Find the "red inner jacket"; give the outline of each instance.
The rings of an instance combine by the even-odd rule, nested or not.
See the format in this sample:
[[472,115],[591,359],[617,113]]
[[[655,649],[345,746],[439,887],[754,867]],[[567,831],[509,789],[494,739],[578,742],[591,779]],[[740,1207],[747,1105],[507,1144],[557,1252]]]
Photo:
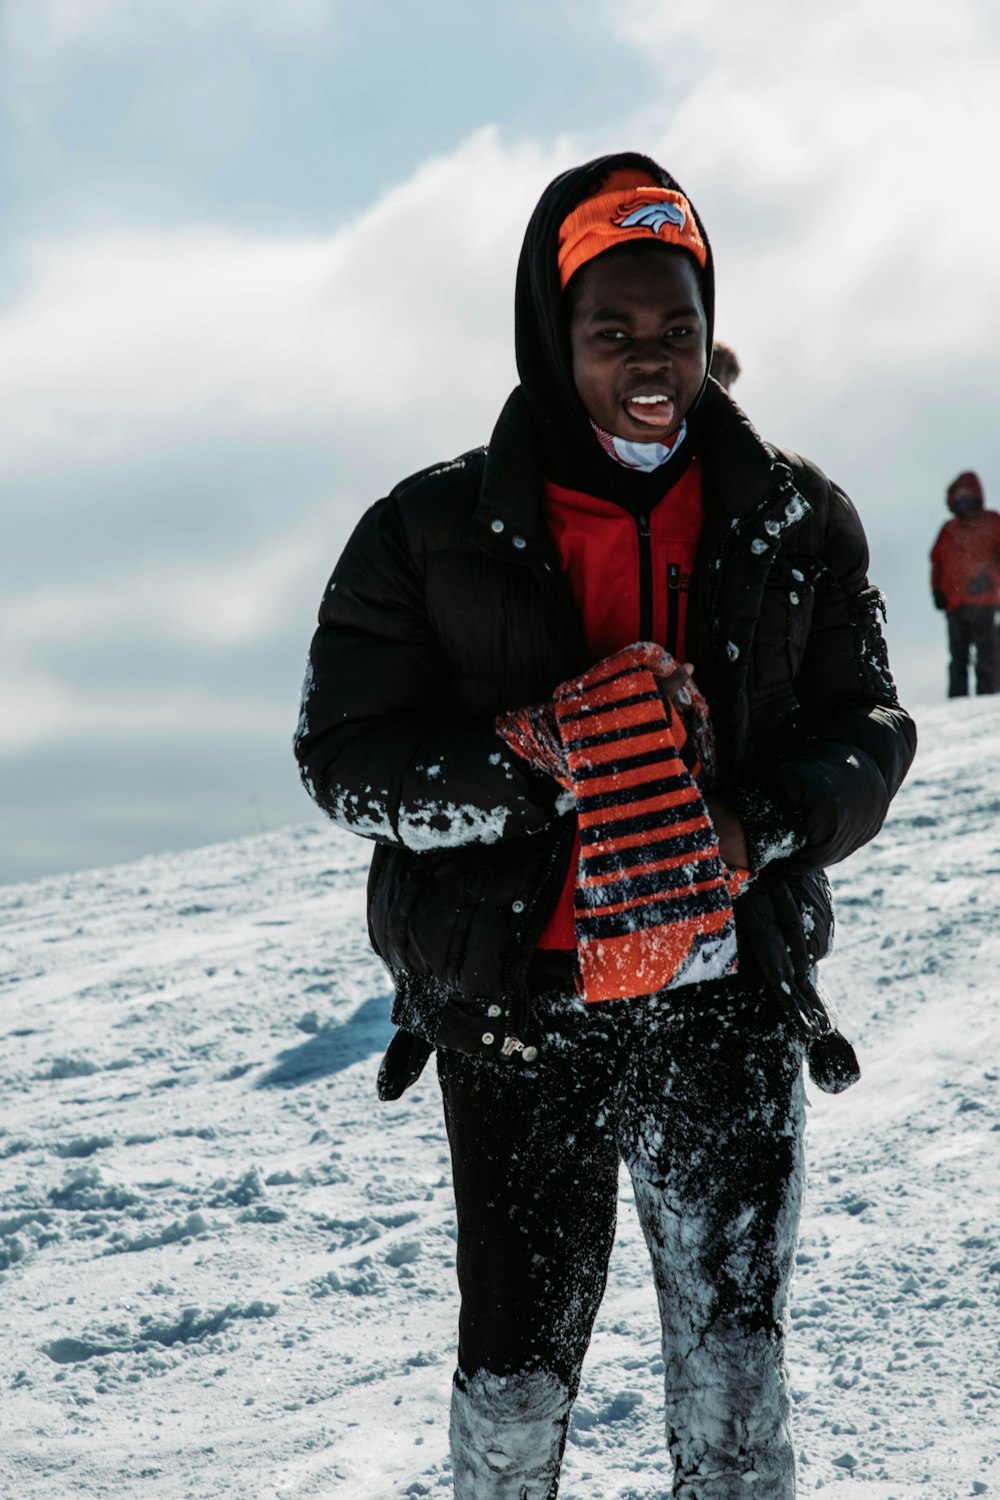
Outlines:
[[1000,606],[1000,513],[985,510],[966,520],[956,518],[946,523],[939,534],[931,553],[932,572],[931,589],[944,595],[946,609],[950,610],[965,604]]
[[[640,639],[641,599],[641,543],[639,523],[632,514],[612,502],[546,482],[544,498],[546,520],[581,616],[586,643],[593,662]],[[649,513],[651,640],[668,647],[669,583],[676,583],[676,641],[671,650],[679,661],[684,659],[685,627],[691,577],[702,524],[702,467],[697,458]],[[538,943],[539,948],[575,950],[574,898],[579,850],[577,835],[560,899]]]

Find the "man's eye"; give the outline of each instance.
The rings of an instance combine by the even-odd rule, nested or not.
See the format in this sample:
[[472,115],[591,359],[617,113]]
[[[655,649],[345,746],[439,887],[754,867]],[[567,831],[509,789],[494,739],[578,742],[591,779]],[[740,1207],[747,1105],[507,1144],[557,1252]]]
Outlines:
[[667,336],[673,339],[691,338],[694,334],[695,330],[688,327],[678,326],[667,331]]
[[598,337],[607,340],[621,340],[627,337],[625,331],[620,329],[605,329],[599,331]]

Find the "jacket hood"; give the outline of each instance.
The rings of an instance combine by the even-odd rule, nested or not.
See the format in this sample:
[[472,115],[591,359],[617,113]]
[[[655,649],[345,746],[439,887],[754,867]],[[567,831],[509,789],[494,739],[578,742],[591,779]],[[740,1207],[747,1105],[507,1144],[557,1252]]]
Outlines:
[[946,503],[949,510],[956,513],[955,498],[959,492],[971,494],[978,500],[978,508],[982,510],[984,503],[984,493],[981,481],[976,473],[972,471],[963,471],[948,487],[946,494]]
[[707,356],[711,355],[714,320],[714,263],[707,233],[688,195],[670,174],[650,158],[639,153],[625,152],[600,157],[560,175],[545,189],[528,224],[518,265],[515,298],[515,351],[521,389],[528,406],[548,476],[559,483],[618,499],[624,493],[633,499],[652,484],[662,493],[665,474],[639,475],[624,470],[600,449],[573,381],[568,316],[558,268],[558,237],[563,220],[582,200],[590,196],[612,172],[632,168],[666,188],[685,194],[706,247],[706,266],[700,272],[707,325]]

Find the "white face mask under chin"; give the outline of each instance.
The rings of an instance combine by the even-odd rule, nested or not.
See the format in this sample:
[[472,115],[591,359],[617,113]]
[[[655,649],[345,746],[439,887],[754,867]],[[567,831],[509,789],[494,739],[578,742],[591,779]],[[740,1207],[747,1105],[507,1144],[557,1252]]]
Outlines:
[[654,442],[648,443],[634,442],[606,432],[591,420],[591,425],[603,450],[623,467],[640,472],[651,473],[664,464],[680,446],[686,434],[686,419],[669,445]]

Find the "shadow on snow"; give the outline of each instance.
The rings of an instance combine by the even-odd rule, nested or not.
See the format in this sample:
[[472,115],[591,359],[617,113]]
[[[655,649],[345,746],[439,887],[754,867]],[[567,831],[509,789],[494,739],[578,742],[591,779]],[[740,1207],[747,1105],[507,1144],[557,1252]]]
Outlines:
[[387,996],[382,995],[369,998],[343,1023],[324,1029],[300,1044],[278,1054],[279,1062],[257,1081],[256,1088],[290,1087],[336,1074],[376,1053],[384,1051],[394,1031],[388,1012],[389,1008]]

